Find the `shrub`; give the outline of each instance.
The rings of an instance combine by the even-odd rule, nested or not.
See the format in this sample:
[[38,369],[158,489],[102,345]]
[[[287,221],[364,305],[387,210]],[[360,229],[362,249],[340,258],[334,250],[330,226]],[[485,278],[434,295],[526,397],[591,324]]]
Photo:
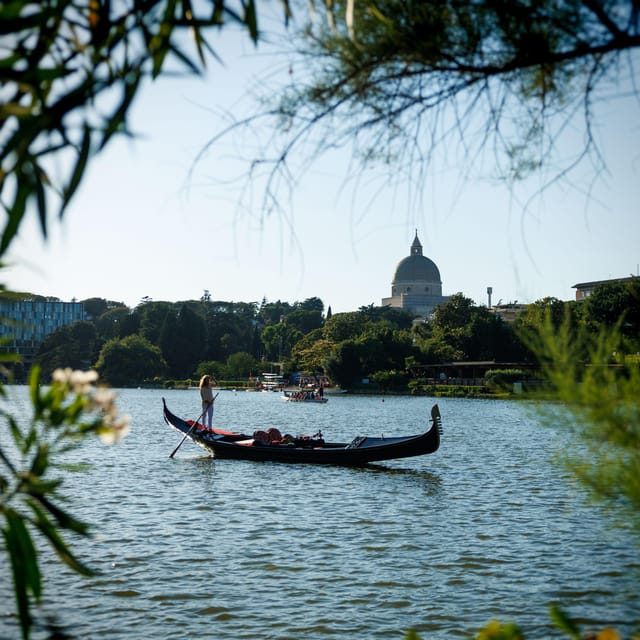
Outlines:
[[486,372],[485,377],[488,386],[493,389],[503,390],[507,390],[511,389],[514,382],[520,382],[524,380],[527,374],[522,370],[518,369],[494,369]]

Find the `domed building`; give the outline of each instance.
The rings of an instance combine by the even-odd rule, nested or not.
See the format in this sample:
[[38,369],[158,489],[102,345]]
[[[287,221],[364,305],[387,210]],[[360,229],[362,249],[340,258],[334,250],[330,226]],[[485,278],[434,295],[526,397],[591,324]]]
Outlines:
[[401,260],[396,267],[392,283],[391,296],[382,299],[382,306],[389,306],[409,311],[422,318],[427,318],[432,314],[436,306],[447,301],[449,296],[442,296],[442,283],[439,270],[435,263],[423,254],[423,250],[417,232],[410,248],[410,255]]

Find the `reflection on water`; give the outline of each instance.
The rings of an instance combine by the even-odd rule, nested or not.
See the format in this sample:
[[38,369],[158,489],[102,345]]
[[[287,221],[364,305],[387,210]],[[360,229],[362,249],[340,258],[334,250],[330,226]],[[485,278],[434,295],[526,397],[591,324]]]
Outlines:
[[[547,607],[558,602],[590,628],[612,624],[627,632],[639,621],[640,600],[636,588],[640,568],[631,533],[612,526],[605,509],[586,505],[581,491],[550,459],[553,453],[571,445],[568,434],[539,427],[534,415],[515,402],[439,400],[444,432],[441,448],[436,454],[353,469],[213,460],[188,441],[169,459],[181,436],[163,424],[161,396],[165,395],[171,411],[189,418],[198,412],[197,392],[129,390],[120,392],[121,409],[134,417],[134,431],[121,446],[109,448],[90,441],[66,460],[65,490],[77,515],[94,524],[94,539],[74,541],[74,546],[100,574],[92,580],[70,575],[45,555],[46,586],[42,613],[53,615],[77,638],[306,638],[394,638],[411,626],[427,638],[470,637],[492,618],[518,621],[528,638],[551,636]],[[433,400],[423,398],[356,398],[334,395],[325,406],[285,403],[275,394],[223,392],[218,398],[215,419],[219,425],[245,431],[272,426],[297,435],[322,431],[326,439],[348,441],[356,435],[403,435],[425,430]],[[17,637],[6,565],[0,566],[0,638]]]
[[397,488],[401,491],[405,488],[407,483],[413,484],[416,488],[420,488],[429,495],[436,495],[441,488],[442,482],[438,474],[428,471],[414,469],[406,467],[404,468],[399,466],[395,467],[389,466],[389,462],[377,464],[373,463],[361,468],[354,469],[355,472],[360,471],[374,476],[378,474],[382,474],[390,478],[394,476],[400,476],[402,485]]

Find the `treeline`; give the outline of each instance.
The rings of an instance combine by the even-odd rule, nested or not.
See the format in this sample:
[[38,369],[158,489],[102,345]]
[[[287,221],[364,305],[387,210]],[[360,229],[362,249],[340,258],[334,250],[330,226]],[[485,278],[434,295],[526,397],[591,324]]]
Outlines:
[[[258,374],[273,361],[279,361],[283,349],[290,349],[290,344],[324,322],[324,306],[321,300],[314,298],[292,304],[282,301],[255,303],[215,301],[206,293],[200,300],[169,302],[146,299],[132,309],[121,303],[98,298],[82,300],[89,320],[66,326],[46,337],[40,346],[35,358],[46,376],[58,367],[96,368],[104,381],[117,387],[173,379],[183,380],[198,377],[203,372],[212,373],[218,378],[240,378]],[[280,324],[286,324],[286,336],[275,328]]]
[[283,363],[284,374],[298,371],[325,375],[342,388],[349,388],[365,377],[387,387],[406,387],[410,371],[421,365],[469,361],[494,361],[498,363],[536,363],[529,337],[542,329],[547,317],[555,328],[564,323],[598,332],[599,328],[619,326],[629,353],[640,353],[640,278],[628,282],[600,285],[586,301],[578,302],[546,298],[533,303],[511,323],[505,322],[499,315],[459,293],[438,307],[429,321],[416,323],[409,312],[371,305],[352,312],[332,314],[316,296],[300,302],[228,302],[211,300],[207,292],[201,299],[174,303],[144,300],[132,310],[123,304],[94,297],[83,301],[89,320],[66,326],[44,339],[36,358],[46,376],[59,367],[96,368],[105,382],[117,386],[195,379],[208,372],[220,380],[239,380],[280,369],[273,363]]

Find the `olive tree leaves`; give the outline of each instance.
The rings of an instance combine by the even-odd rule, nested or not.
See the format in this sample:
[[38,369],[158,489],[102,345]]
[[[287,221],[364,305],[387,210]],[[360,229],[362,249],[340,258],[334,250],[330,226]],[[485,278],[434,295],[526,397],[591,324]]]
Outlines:
[[0,446],[0,518],[3,522],[2,531],[13,578],[19,620],[24,638],[28,637],[32,622],[30,602],[40,600],[42,593],[42,579],[32,533],[36,531],[47,541],[63,563],[76,572],[89,576],[94,572],[79,560],[70,548],[63,536],[63,531],[83,536],[88,535],[88,526],[60,507],[62,478],[55,476],[58,458],[79,443],[86,435],[97,434],[107,443],[117,442],[128,433],[129,417],[117,415],[114,392],[94,386],[98,375],[92,372],[61,370],[55,371],[51,385],[43,388],[38,367],[33,367],[30,380],[30,394],[34,413],[30,420],[23,416],[19,421],[2,408],[0,415],[6,422],[11,439]]
[[[231,23],[243,24],[253,42],[259,37],[255,0],[239,2],[236,10],[223,0],[199,3],[197,14],[190,0],[129,0],[112,4],[109,0],[47,0],[37,3],[27,0],[12,0],[0,4],[0,112],[0,205],[7,215],[0,233],[0,256],[6,252],[30,206],[35,206],[43,237],[47,236],[50,209],[60,218],[80,185],[92,155],[102,150],[115,134],[128,134],[127,114],[145,78],[158,78],[171,59],[187,73],[198,74],[204,68],[207,55],[217,56],[205,37],[205,29]],[[289,14],[288,2],[284,0],[285,16]],[[189,31],[190,39],[183,37]]]

